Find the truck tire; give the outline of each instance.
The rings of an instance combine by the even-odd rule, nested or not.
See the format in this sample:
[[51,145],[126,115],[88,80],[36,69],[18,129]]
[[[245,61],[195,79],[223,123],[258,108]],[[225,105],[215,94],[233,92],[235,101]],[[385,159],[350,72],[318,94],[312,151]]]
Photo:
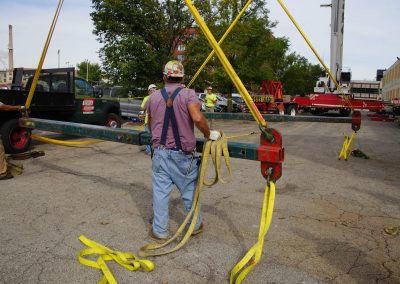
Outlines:
[[108,113],[105,124],[105,126],[113,128],[120,128],[121,126],[121,119],[117,114],[113,113]]
[[298,109],[296,105],[289,105],[287,108],[287,114],[292,116],[296,116],[298,112]]
[[14,154],[26,152],[29,149],[31,141],[31,130],[23,127],[20,127],[18,123],[18,119],[12,119],[7,121],[1,126],[0,133],[2,137],[4,148],[6,153],[10,154]]
[[346,117],[350,114],[351,110],[347,108],[341,108],[339,111],[340,115]]

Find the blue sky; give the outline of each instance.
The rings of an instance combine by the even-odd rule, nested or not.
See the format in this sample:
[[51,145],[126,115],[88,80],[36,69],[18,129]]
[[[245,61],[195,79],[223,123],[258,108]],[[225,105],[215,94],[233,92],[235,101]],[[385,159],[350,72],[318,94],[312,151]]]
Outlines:
[[[353,79],[374,79],[376,75],[376,69],[389,68],[400,54],[400,0],[346,0],[343,66],[352,71]],[[13,24],[14,48],[14,66],[34,67],[37,65],[58,1],[54,0],[0,0],[0,69],[6,69],[8,62],[8,25]],[[74,66],[78,63],[87,59],[92,62],[99,62],[98,53],[100,46],[92,32],[93,26],[90,16],[91,6],[91,0],[65,0],[63,8],[45,62],[45,67],[52,68],[58,65],[57,49],[60,49],[60,64],[62,68],[68,64]],[[284,2],[329,67],[330,27],[330,8],[320,8],[320,4],[328,4],[331,0],[284,0]],[[270,10],[270,19],[279,22],[278,26],[274,30],[275,36],[285,36],[289,38],[291,43],[291,50],[306,57],[313,63],[318,63],[315,58],[276,0],[269,0],[267,5]]]

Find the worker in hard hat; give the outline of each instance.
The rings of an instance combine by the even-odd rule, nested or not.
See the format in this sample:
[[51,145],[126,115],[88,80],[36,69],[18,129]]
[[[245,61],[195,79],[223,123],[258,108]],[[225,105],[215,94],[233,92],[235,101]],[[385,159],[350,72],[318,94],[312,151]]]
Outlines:
[[[216,96],[213,92],[213,89],[210,85],[207,89],[207,91],[205,99],[205,104],[206,112],[214,112],[214,108],[217,101],[217,97]],[[211,119],[209,120],[210,128],[213,128],[213,119]]]
[[[148,87],[148,94],[143,100],[141,106],[141,110],[145,112],[144,127],[144,130],[149,133],[151,133],[148,127],[148,115],[146,111],[144,109],[144,107],[147,102],[149,98],[157,89],[156,85],[154,84],[150,84]],[[147,145],[146,144],[145,149],[146,154],[151,155],[151,145]]]
[[[190,211],[195,193],[199,172],[198,155],[196,151],[196,138],[194,134],[194,125],[201,131],[206,139],[217,140],[220,136],[219,131],[210,131],[208,124],[200,110],[200,103],[194,90],[181,87],[184,76],[184,68],[180,61],[172,60],[165,65],[163,73],[164,87],[160,90],[155,91],[150,97],[145,105],[148,115],[148,122],[151,133],[154,152],[152,163],[153,209],[154,215],[150,237],[154,240],[161,243],[166,241],[169,235],[168,229],[169,211],[169,200],[174,184],[179,189],[184,204],[186,213]],[[202,232],[203,226],[201,214],[199,213],[193,234],[198,234]]]
[[[3,143],[1,137],[1,132],[0,135],[0,180],[8,179],[13,178],[13,175],[8,171],[7,160],[6,162],[5,151],[3,145]],[[0,100],[0,111],[10,111],[23,110],[26,109],[22,106],[14,106],[3,104]]]

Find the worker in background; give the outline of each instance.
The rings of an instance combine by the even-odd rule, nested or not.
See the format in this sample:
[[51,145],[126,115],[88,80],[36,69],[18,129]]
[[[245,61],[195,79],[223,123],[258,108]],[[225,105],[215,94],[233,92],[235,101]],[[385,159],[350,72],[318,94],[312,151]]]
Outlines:
[[[157,89],[156,85],[152,84],[151,83],[148,87],[148,95],[144,98],[142,103],[141,106],[141,110],[145,112],[144,129],[147,132],[151,134],[150,130],[149,132],[148,121],[148,115],[146,111],[144,111],[144,107],[149,98]],[[147,155],[151,155],[151,145],[146,145],[145,147],[145,151]]]
[[[1,137],[1,133],[0,136],[0,180],[8,179],[13,178],[13,175],[8,171],[7,160],[6,162],[5,151],[3,145],[3,143]],[[24,106],[16,106],[6,105],[1,102],[0,103],[0,111],[8,111],[25,110]]]
[[[163,89],[155,91],[146,103],[145,108],[148,114],[148,122],[152,137],[152,143],[154,151],[152,162],[153,211],[154,215],[150,237],[154,240],[161,243],[168,239],[169,201],[174,184],[178,187],[184,204],[186,213],[190,211],[193,201],[199,173],[198,157],[196,151],[196,138],[194,134],[194,125],[201,131],[206,139],[216,140],[221,136],[218,131],[210,130],[206,120],[200,111],[200,103],[194,90],[181,87],[184,76],[184,66],[178,61],[174,60],[169,62],[164,66],[163,77],[165,85]],[[201,214],[199,214],[193,234],[200,234],[203,229]]]
[[[217,97],[216,96],[212,91],[213,90],[211,86],[210,85],[207,89],[207,93],[205,98],[206,112],[214,112],[214,107],[217,101]],[[213,128],[213,119],[211,119],[209,120],[210,128]]]

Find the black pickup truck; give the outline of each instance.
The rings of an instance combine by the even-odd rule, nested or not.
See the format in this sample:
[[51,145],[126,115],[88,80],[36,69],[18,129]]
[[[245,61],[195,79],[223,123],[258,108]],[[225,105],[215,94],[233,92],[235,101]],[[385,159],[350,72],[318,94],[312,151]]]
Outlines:
[[[119,102],[102,99],[102,89],[96,89],[85,80],[75,76],[75,72],[74,68],[60,68],[56,69],[43,69],[39,77],[29,112],[30,117],[73,122],[88,124],[102,125],[112,127],[121,127],[121,112]],[[18,123],[21,113],[17,111],[0,111],[0,133],[2,137],[4,147],[7,153],[19,153],[27,151],[30,145],[31,140],[30,135],[30,130],[20,127]],[[21,68],[15,68],[14,73],[13,82],[10,90],[0,90],[0,103],[11,105],[25,105],[26,100],[32,83],[35,70],[25,70]]]

